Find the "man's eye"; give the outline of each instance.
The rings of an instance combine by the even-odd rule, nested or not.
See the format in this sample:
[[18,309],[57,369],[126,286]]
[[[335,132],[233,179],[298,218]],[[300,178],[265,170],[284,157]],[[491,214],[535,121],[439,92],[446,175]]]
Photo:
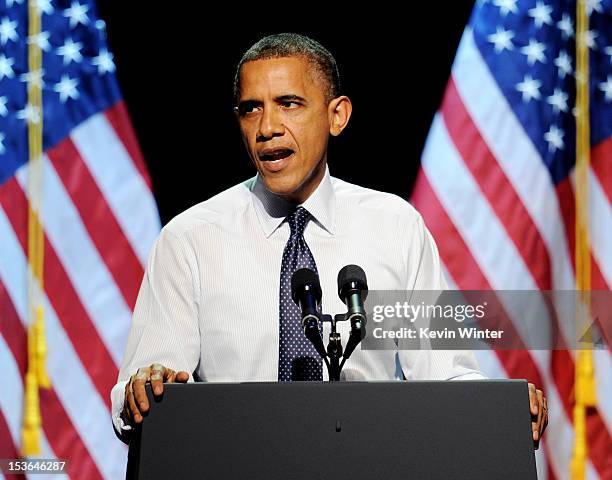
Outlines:
[[295,101],[286,101],[288,102],[283,102],[280,104],[284,107],[282,108],[290,109],[294,109],[300,106],[301,106],[301,104]]
[[244,105],[240,105],[238,108],[239,113],[241,116],[248,115],[252,114],[258,111],[260,108],[259,106],[251,104],[246,104]]

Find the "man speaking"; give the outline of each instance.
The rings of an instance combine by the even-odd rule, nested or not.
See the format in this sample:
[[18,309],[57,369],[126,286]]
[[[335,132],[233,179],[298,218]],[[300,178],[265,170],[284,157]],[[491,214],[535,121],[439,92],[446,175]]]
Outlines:
[[[235,111],[245,146],[257,172],[257,176],[185,211],[165,225],[151,253],[140,291],[118,381],[111,394],[113,422],[120,437],[127,441],[131,427],[140,422],[150,407],[143,386],[149,381],[156,396],[163,392],[163,382],[187,382],[194,372],[201,380],[219,382],[321,380],[326,378],[320,358],[300,328],[298,308],[291,299],[291,275],[304,266],[319,273],[325,311],[340,312],[346,308],[337,295],[336,274],[346,264],[360,265],[366,272],[372,290],[442,290],[446,288],[435,243],[414,208],[399,197],[353,185],[330,176],[326,158],[329,138],[340,134],[348,124],[353,107],[349,98],[341,94],[338,70],[333,56],[317,42],[297,34],[278,34],[261,39],[244,54],[237,68],[235,83]],[[483,379],[471,351],[356,350],[342,372],[344,380]],[[530,383],[530,397],[536,446],[547,423],[546,400]],[[379,158],[371,159],[372,169],[392,165],[392,150],[384,148]],[[215,168],[232,168],[232,159],[216,159]],[[344,322],[338,325],[342,338],[348,338],[350,326]]]

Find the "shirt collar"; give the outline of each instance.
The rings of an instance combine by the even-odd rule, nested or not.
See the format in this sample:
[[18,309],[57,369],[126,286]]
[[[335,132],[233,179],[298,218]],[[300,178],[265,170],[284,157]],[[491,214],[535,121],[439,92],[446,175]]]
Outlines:
[[[294,211],[297,206],[287,201],[282,197],[267,190],[259,174],[250,183],[250,187],[254,206],[258,219],[266,237],[270,237],[283,222],[286,217]],[[328,166],[326,165],[325,175],[315,190],[301,206],[308,210],[316,223],[332,235],[335,227],[335,213],[336,201]]]

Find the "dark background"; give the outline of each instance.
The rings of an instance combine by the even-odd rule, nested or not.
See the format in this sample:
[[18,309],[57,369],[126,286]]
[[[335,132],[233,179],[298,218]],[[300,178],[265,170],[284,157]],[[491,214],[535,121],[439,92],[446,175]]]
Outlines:
[[282,4],[257,2],[250,11],[235,2],[212,6],[207,2],[135,2],[99,1],[99,14],[106,22],[110,47],[114,54],[119,82],[148,166],[163,223],[190,206],[254,175],[255,170],[244,150],[232,109],[232,89],[235,67],[243,52],[259,39],[267,34],[291,31],[311,36],[330,50],[338,62],[344,91],[353,101],[353,117],[341,136],[332,140],[328,157],[332,175],[363,186],[394,193],[408,199],[419,165],[419,159],[432,118],[440,103],[457,46],[473,5],[473,0],[457,0],[445,2],[403,3],[403,9],[372,3],[342,8],[333,2],[318,8],[309,3],[299,3],[294,9]]

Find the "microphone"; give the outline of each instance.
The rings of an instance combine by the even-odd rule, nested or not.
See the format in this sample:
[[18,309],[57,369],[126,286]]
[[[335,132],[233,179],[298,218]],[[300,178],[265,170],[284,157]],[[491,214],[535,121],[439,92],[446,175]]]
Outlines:
[[305,336],[310,340],[319,354],[322,358],[326,358],[326,353],[322,338],[319,330],[320,314],[320,305],[322,293],[318,276],[315,272],[307,268],[302,268],[293,273],[291,281],[291,291],[293,300],[301,310],[301,325],[304,331]]
[[365,328],[367,321],[366,314],[363,303],[367,297],[368,289],[366,275],[363,269],[356,265],[347,265],[341,269],[338,275],[338,293],[340,298],[346,305],[348,310],[346,314],[345,318],[351,322],[351,332],[343,356],[345,361],[350,356],[352,352],[365,336],[366,332]]

